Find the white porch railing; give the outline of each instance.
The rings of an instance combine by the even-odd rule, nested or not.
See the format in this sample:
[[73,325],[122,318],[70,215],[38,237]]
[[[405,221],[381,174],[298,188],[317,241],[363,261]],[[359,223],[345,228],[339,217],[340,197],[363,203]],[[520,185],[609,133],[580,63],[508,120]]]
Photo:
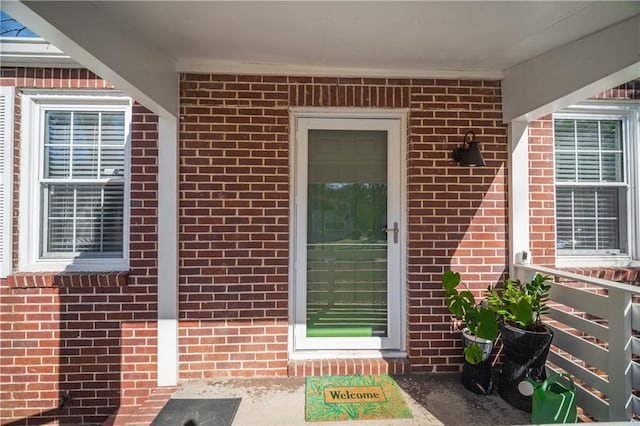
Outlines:
[[624,421],[640,415],[640,398],[634,394],[634,390],[640,391],[640,365],[637,361],[640,357],[640,339],[633,334],[640,335],[640,305],[632,302],[634,298],[639,300],[640,288],[615,282],[576,274],[531,264],[515,264],[516,278],[522,281],[528,281],[537,273],[561,279],[565,282],[553,282],[550,292],[550,311],[545,321],[554,331],[553,347],[548,358],[548,369],[555,371],[561,368],[576,380],[577,405],[599,421]]

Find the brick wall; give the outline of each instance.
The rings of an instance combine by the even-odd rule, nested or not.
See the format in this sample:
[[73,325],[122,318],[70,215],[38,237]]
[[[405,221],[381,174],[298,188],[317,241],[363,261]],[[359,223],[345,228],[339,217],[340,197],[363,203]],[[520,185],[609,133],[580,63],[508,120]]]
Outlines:
[[529,123],[529,188],[530,194],[529,198],[530,204],[529,209],[531,256],[535,264],[551,267],[555,267],[555,198],[553,142],[553,122],[551,114]]
[[[289,168],[289,107],[348,107],[405,108],[409,110],[407,158],[408,202],[408,349],[413,371],[457,371],[462,361],[458,335],[449,333],[448,311],[444,308],[439,276],[449,267],[461,272],[466,282],[479,292],[502,277],[507,263],[506,163],[507,157],[506,127],[501,123],[499,82],[469,80],[328,78],[189,74],[182,77],[180,192],[180,378],[206,378],[216,375],[284,375],[287,371],[289,196],[291,174]],[[471,128],[477,134],[488,168],[460,168],[450,158],[451,150],[462,143],[462,135]]]
[[[529,155],[530,191],[530,238],[533,263],[551,267],[555,266],[555,205],[554,160],[553,119],[551,114],[529,123]],[[615,268],[581,268],[571,270],[578,273],[610,279],[621,280],[625,282],[638,283],[638,271],[633,269]],[[596,95],[592,99],[618,100],[640,100],[640,80],[635,80]]]
[[[449,313],[443,306],[443,296],[440,283],[441,273],[450,268],[461,273],[463,279],[478,295],[501,278],[507,267],[507,145],[506,128],[501,121],[501,102],[499,82],[487,81],[426,80],[416,82],[412,89],[407,170],[409,235],[408,242],[408,337],[409,355],[413,371],[455,371],[462,361],[459,334],[450,334]],[[488,167],[468,168],[460,167],[450,159],[451,149],[461,143],[461,136],[469,129],[475,130]]]
[[[287,375],[288,289],[290,161],[289,107],[346,107],[401,108],[408,110],[407,161],[407,337],[411,371],[457,371],[462,361],[459,336],[449,332],[449,316],[444,304],[439,278],[444,270],[455,269],[477,294],[504,277],[507,264],[507,151],[506,128],[501,122],[499,81],[467,80],[329,78],[187,74],[181,81],[180,188],[180,307],[179,354],[180,380],[226,376]],[[18,274],[0,283],[2,301],[0,349],[1,419],[27,418],[29,422],[98,423],[118,407],[139,403],[155,385],[156,340],[157,174],[157,118],[138,104],[134,108],[131,157],[132,161],[130,271],[126,277],[101,274],[41,275]],[[530,123],[531,234],[534,262],[554,264],[553,169],[551,116]],[[26,88],[108,89],[112,86],[85,70],[3,68],[0,84]],[[484,168],[462,168],[449,157],[468,129],[475,130],[488,166]],[[16,101],[14,256],[17,260],[17,239],[20,104]],[[639,82],[633,82],[597,97],[639,98]],[[59,397],[68,390],[72,398],[61,411],[57,409]]]
[[[507,262],[506,162],[507,158],[506,128],[501,122],[499,82],[467,80],[328,78],[200,75],[182,76],[180,163],[180,307],[179,354],[180,380],[224,376],[287,375],[288,289],[290,160],[289,111],[290,106],[400,108],[409,110],[406,166],[408,226],[407,269],[407,335],[411,371],[458,371],[462,360],[458,334],[449,333],[449,315],[444,306],[439,276],[449,267],[461,272],[468,285],[478,293],[504,275]],[[3,300],[1,347],[2,419],[25,418],[32,422],[98,423],[118,407],[140,403],[155,384],[156,340],[157,174],[156,117],[140,106],[134,108],[131,158],[132,162],[130,268],[127,277],[87,274],[29,276],[21,273],[0,284]],[[86,70],[36,70],[3,68],[0,83],[25,88],[110,88],[108,84]],[[477,134],[488,168],[460,168],[449,157],[469,128]],[[56,408],[60,397],[67,389],[73,397],[61,411]],[[19,130],[16,126],[16,155],[19,159]],[[19,209],[15,195],[14,220]]]
[[[100,424],[120,406],[135,404],[143,400],[155,385],[156,337],[156,281],[157,219],[156,208],[157,140],[156,117],[140,105],[133,107],[131,143],[131,213],[130,270],[127,274],[16,274],[0,282],[1,311],[0,320],[0,423],[15,419],[25,424],[57,423],[62,424]],[[29,88],[48,89],[109,89],[113,86],[86,70],[3,68],[0,75],[0,85],[17,87],[16,100],[14,190],[14,265],[17,266],[18,250],[17,242],[19,202],[20,90]],[[60,398],[66,391],[72,396],[62,409],[58,409]]]

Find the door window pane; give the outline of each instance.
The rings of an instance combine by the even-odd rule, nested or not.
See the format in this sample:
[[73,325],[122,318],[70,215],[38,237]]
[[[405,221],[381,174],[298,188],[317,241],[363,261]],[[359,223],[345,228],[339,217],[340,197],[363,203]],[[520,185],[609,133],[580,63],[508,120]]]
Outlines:
[[387,236],[384,230],[387,226],[387,133],[382,131],[352,131],[310,130],[308,138],[307,274],[307,337],[354,337],[387,336]]

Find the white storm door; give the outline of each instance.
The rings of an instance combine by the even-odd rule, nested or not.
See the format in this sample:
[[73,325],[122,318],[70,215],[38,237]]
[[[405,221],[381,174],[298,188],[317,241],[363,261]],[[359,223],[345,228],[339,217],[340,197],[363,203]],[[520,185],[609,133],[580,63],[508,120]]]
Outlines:
[[329,350],[362,350],[403,349],[403,305],[404,289],[402,269],[403,237],[401,182],[402,170],[401,119],[301,118],[296,121],[294,249],[294,287],[295,297],[294,350],[324,349]]

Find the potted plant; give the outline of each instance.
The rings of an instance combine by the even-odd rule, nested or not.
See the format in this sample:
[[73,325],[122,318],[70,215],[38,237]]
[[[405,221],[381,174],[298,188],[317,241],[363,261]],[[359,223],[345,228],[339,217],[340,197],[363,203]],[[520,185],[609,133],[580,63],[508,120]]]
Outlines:
[[501,332],[503,349],[505,354],[501,370],[498,390],[501,396],[514,407],[527,411],[531,411],[531,397],[522,395],[518,391],[518,384],[529,377],[537,381],[543,381],[546,377],[545,363],[553,336],[552,330],[542,323],[542,317],[548,310],[546,303],[549,298],[548,293],[551,286],[545,283],[551,278],[537,274],[530,282],[513,281],[509,279],[505,280],[503,287],[490,286],[488,290],[489,294],[487,298],[489,308],[498,315],[502,321]]
[[465,387],[474,392],[484,394],[490,393],[492,388],[492,374],[489,359],[493,349],[493,344],[498,334],[498,325],[495,312],[485,305],[476,303],[473,293],[466,287],[459,292],[457,288],[461,281],[460,274],[452,271],[446,271],[442,277],[442,285],[445,291],[445,301],[449,310],[462,324],[462,331],[464,346],[464,363],[462,380]]

